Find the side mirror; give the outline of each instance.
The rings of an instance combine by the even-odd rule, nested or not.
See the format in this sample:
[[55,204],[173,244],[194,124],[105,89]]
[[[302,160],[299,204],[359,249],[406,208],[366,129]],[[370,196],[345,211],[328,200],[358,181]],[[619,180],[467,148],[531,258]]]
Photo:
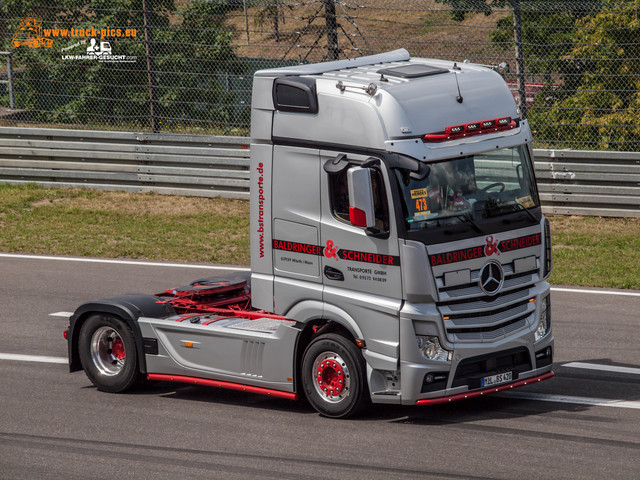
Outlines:
[[350,221],[353,226],[369,228],[375,226],[375,219],[374,202],[371,176],[371,172],[370,168],[354,167],[349,169],[347,173],[349,200],[350,204],[349,211]]

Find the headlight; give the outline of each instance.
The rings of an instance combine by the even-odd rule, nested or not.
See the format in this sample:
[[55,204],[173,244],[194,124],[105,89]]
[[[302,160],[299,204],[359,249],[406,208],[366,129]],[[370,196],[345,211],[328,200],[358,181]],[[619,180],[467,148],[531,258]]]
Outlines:
[[438,337],[430,336],[424,336],[418,335],[416,338],[419,349],[424,358],[434,361],[451,361],[453,352],[446,350],[440,345]]
[[538,326],[535,332],[535,340],[536,342],[543,338],[550,330],[550,318],[551,320],[550,302],[549,295],[542,300],[540,307],[540,312]]

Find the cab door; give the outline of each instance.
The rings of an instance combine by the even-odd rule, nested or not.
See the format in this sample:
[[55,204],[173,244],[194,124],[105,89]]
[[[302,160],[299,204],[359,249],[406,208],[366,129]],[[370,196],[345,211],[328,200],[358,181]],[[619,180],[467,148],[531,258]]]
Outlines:
[[[345,311],[353,318],[368,339],[370,348],[375,346],[370,343],[379,342],[377,352],[397,357],[398,315],[402,296],[401,271],[397,233],[390,200],[389,179],[386,170],[379,159],[375,161],[370,156],[347,154],[331,151],[321,151],[321,245],[323,249],[321,260],[321,274],[324,287],[323,299],[327,309],[332,306]],[[350,167],[361,165],[364,161],[370,166],[375,209],[376,225],[368,234],[365,228],[352,225],[349,219],[349,195],[347,183],[347,172]],[[347,168],[331,168],[326,162],[336,164],[347,161]]]

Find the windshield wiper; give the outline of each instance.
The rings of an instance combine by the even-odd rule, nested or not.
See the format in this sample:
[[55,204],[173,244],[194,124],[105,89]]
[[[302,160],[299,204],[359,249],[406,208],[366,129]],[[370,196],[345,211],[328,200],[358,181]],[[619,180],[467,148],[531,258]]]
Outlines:
[[472,218],[470,213],[465,213],[467,214],[458,214],[450,215],[443,217],[438,217],[437,220],[442,220],[450,218],[458,218],[464,220],[470,224],[478,233],[483,234],[485,233]]
[[527,214],[532,220],[532,221],[537,222],[537,220],[527,207],[519,203],[516,203],[517,206],[521,207],[521,210],[524,210]]

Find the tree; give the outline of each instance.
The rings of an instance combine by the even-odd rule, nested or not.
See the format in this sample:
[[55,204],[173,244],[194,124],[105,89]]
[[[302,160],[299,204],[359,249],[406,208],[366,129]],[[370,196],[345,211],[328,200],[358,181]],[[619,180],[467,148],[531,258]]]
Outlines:
[[633,151],[640,149],[640,123],[639,119],[640,103],[640,0],[628,0],[607,3],[597,14],[578,20],[577,28],[571,38],[573,47],[561,60],[580,65],[581,72],[574,88],[550,89],[542,92],[531,118],[532,123],[537,125],[540,140],[551,143],[556,141],[561,142],[571,139],[577,146],[593,149],[607,149]]
[[258,10],[254,18],[254,24],[262,28],[265,23],[271,22],[273,27],[275,41],[280,42],[280,22],[285,23],[285,8],[292,12],[294,7],[291,5],[283,5],[281,0],[269,0],[267,4],[262,8]]
[[[526,73],[535,76],[543,76],[546,82],[550,82],[554,76],[557,84],[558,75],[562,75],[565,85],[570,84],[577,80],[580,74],[580,66],[572,61],[568,61],[562,58],[573,48],[573,37],[578,27],[577,23],[580,19],[598,12],[602,7],[602,0],[569,0],[552,2],[548,0],[525,0],[521,4],[523,47],[523,54]],[[510,15],[497,21],[497,29],[489,35],[492,42],[503,45],[513,45],[513,19]]]

